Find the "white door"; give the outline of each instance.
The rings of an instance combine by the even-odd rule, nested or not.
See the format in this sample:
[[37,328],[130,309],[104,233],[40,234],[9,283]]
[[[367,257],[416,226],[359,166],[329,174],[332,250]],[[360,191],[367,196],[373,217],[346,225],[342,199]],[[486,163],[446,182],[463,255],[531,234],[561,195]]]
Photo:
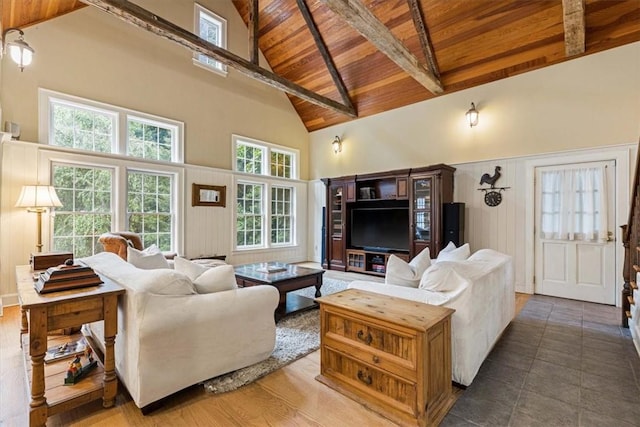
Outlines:
[[615,161],[608,161],[540,167],[536,168],[535,235],[535,293],[592,302],[615,305],[615,249],[613,240],[615,219]]

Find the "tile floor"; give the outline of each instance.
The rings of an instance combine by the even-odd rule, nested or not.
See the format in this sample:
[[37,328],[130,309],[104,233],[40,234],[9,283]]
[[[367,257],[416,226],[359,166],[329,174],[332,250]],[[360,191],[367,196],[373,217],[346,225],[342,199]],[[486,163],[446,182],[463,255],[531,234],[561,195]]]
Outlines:
[[627,330],[620,327],[620,308],[551,297],[533,295],[521,312],[507,329],[481,367],[473,383],[463,393],[440,426],[592,426],[613,427],[640,426],[640,360]]

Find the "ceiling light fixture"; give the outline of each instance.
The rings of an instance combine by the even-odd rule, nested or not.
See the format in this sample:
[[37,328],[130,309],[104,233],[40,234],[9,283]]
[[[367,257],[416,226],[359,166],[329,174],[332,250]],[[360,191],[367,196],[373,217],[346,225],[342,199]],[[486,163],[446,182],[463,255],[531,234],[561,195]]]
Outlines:
[[[24,67],[29,65],[32,61],[34,51],[24,40],[24,32],[18,28],[9,28],[2,32],[2,49],[0,53],[0,57],[8,52],[12,59],[20,68],[21,72],[23,71]],[[6,37],[12,31],[18,32],[19,34],[18,38],[11,42],[7,42]]]
[[335,137],[332,143],[333,150],[335,154],[337,154],[342,151],[342,142],[339,136],[335,136]]
[[471,128],[472,127],[476,126],[478,124],[479,114],[478,110],[476,108],[474,103],[472,101],[471,106],[471,107],[465,114],[469,124]]

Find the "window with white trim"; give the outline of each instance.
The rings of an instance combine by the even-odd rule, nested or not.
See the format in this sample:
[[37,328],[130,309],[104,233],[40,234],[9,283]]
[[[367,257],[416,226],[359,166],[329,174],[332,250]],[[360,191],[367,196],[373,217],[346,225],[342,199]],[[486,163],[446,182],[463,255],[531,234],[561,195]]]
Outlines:
[[58,146],[107,153],[111,153],[116,140],[117,114],[110,111],[55,99],[50,102],[51,115],[50,144]]
[[75,257],[89,256],[102,250],[102,245],[97,241],[100,235],[111,230],[113,215],[112,191],[114,170],[108,168],[81,166],[69,164],[54,164],[52,168],[52,183],[63,206],[56,209],[54,220],[52,247],[54,251],[65,251],[72,252]]
[[298,164],[297,165],[298,153],[294,150],[260,141],[235,135],[232,137],[234,153],[233,166],[235,171],[244,175],[251,175],[249,179],[239,178],[236,187],[236,249],[251,249],[295,245],[295,201],[296,193],[292,185],[287,185],[285,181],[297,178]]
[[264,225],[264,184],[251,183],[247,182],[238,182],[237,187],[236,240],[238,248],[256,248],[263,247]]
[[271,186],[271,244],[276,245],[289,245],[293,243],[293,232],[292,227],[293,209],[293,187]]
[[[226,49],[227,45],[227,29],[226,31],[227,22],[224,18],[196,3],[195,5],[195,28],[194,32],[201,38],[220,48]],[[217,72],[226,76],[227,70],[227,66],[216,60],[205,55],[196,53],[194,56],[194,62],[199,65],[202,65],[209,69]]]
[[139,233],[145,248],[155,243],[162,251],[170,251],[172,247],[173,224],[172,201],[172,176],[164,174],[147,172],[133,171],[129,170],[127,174],[127,216],[128,230]]
[[39,93],[40,123],[39,131],[42,139],[50,145],[95,152],[125,155],[135,158],[181,163],[183,159],[183,133],[184,126],[181,122],[91,100],[55,92],[40,88]]

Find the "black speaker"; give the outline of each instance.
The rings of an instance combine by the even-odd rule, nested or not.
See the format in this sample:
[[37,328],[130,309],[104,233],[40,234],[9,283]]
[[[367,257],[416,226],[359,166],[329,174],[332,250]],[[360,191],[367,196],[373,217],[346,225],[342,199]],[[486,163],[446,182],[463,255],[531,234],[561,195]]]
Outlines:
[[327,265],[328,261],[328,258],[326,252],[326,207],[322,207],[322,227],[321,237],[322,235],[321,244],[321,261],[323,265]]
[[465,211],[465,204],[457,202],[455,203],[447,203],[443,204],[443,248],[451,241],[457,246],[464,244],[464,233]]

